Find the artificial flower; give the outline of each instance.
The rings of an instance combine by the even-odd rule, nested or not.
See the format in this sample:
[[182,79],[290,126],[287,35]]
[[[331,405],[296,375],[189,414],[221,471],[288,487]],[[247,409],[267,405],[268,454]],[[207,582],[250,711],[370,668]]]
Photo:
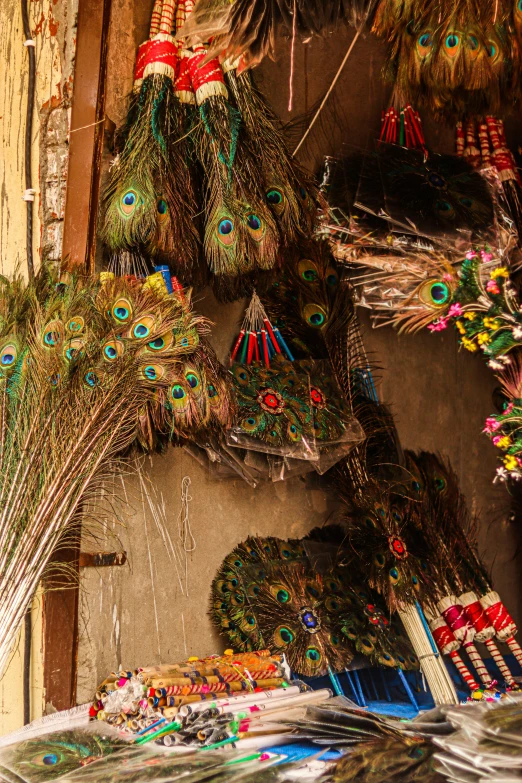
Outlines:
[[493,257],[493,254],[484,250],[481,250],[480,253],[481,258],[483,262],[483,263],[487,263],[491,261]]
[[513,410],[514,406],[514,402],[512,400],[505,408],[503,411],[503,415],[509,415]]
[[501,427],[501,423],[494,417],[489,417],[486,419],[485,426],[483,432],[490,434],[497,430]]
[[494,330],[498,329],[501,325],[501,323],[498,319],[489,317],[490,316],[486,316],[483,320],[484,325],[487,329]]
[[475,319],[476,315],[477,314],[473,311],[468,311],[464,313],[464,316],[467,320],[472,321]]
[[442,331],[446,329],[448,320],[446,317],[442,317],[427,326],[428,330],[433,333]]
[[478,350],[478,346],[471,340],[465,337],[462,338],[462,343],[467,350],[471,352],[474,352]]
[[506,267],[496,267],[490,274],[490,278],[493,279],[502,278],[506,278],[506,280],[509,276],[509,273]]
[[522,327],[520,326],[516,326],[512,329],[512,333],[515,340],[522,340]]
[[511,471],[515,470],[519,467],[518,464],[517,460],[514,456],[510,455],[508,455],[503,460],[505,468],[509,471]]
[[493,443],[497,448],[505,450],[510,446],[512,442],[510,436],[502,436],[498,435],[492,438]]
[[466,258],[469,260],[471,260],[477,257],[477,254],[475,250],[471,250],[466,253]]
[[462,307],[458,302],[451,305],[448,312],[448,317],[456,317],[461,316],[463,312]]
[[461,321],[456,321],[456,326],[461,335],[465,335],[466,333],[466,329],[465,327]]
[[486,332],[480,332],[477,337],[479,345],[484,345],[491,341],[489,340],[491,339],[488,333]]
[[489,280],[486,286],[486,291],[489,293],[496,294],[500,294],[500,290],[495,280]]

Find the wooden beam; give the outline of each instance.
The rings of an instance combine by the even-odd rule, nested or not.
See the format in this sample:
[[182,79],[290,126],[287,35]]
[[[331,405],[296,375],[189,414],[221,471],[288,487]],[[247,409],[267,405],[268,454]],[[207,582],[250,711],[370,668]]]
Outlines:
[[[106,69],[111,0],[79,0],[76,55],[72,102],[72,109],[62,257],[67,260],[68,268],[83,266],[90,272],[94,271],[94,261],[96,246],[96,225],[99,197],[100,169],[104,130]],[[57,551],[53,559],[55,567],[47,581],[43,605],[44,667],[45,701],[58,710],[68,709],[76,704],[76,684],[77,674],[80,532],[76,539],[69,537],[69,543]]]
[[77,44],[76,50],[69,148],[69,156],[62,256],[69,268],[85,265],[88,271],[93,272],[96,247],[96,227],[99,199],[100,174],[105,122],[105,92],[111,0],[79,0]]

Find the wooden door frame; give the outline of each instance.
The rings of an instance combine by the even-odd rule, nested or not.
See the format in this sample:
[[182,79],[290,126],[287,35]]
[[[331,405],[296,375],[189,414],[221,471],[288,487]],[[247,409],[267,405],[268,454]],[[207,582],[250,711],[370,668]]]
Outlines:
[[[62,257],[69,268],[82,267],[93,273],[96,245],[96,229],[99,198],[100,172],[104,133],[106,73],[110,17],[112,0],[79,0],[69,150]],[[43,599],[43,659],[45,703],[57,710],[67,709],[75,705],[78,661],[78,628],[80,532],[75,538],[55,553],[54,562],[62,566],[58,584],[54,583]]]

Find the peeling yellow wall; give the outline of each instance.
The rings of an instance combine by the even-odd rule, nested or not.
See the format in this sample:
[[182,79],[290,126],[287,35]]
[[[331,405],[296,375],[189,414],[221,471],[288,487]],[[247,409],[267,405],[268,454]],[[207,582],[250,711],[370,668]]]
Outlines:
[[[28,60],[21,16],[20,0],[0,0],[0,272],[8,275],[18,268],[25,274],[27,269],[26,248],[26,208],[22,195],[25,188],[24,149],[28,78]],[[60,107],[67,110],[72,76],[77,1],[71,0],[28,0],[32,36],[36,43],[36,90],[32,139],[32,185],[35,190],[33,234],[33,256],[35,267],[39,263],[43,234],[46,181],[40,182],[41,152],[49,142],[53,147],[50,125],[46,120],[52,111]],[[0,682],[0,735],[23,726],[23,689],[22,685],[24,645],[22,633],[16,643],[9,668]],[[32,680],[31,719],[41,717],[44,705],[41,595],[33,603],[32,615],[33,635],[31,676]],[[44,161],[47,181],[52,164],[48,156]],[[41,127],[50,138],[42,138]]]
[[[1,0],[0,9],[0,272],[7,275],[18,267],[25,272],[27,267],[26,256],[26,210],[22,195],[25,189],[24,154],[25,123],[28,79],[28,58],[24,42],[20,0]],[[32,186],[36,191],[34,204],[33,245],[34,264],[38,265],[42,243],[42,187],[39,179],[41,142],[45,142],[40,133],[41,121],[49,111],[68,102],[72,73],[77,0],[28,0],[32,36],[36,43],[36,89],[32,151]]]

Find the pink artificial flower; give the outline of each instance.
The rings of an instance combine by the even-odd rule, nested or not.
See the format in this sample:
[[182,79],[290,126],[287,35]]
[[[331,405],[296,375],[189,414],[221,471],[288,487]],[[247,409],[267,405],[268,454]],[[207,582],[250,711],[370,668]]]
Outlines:
[[490,434],[495,431],[499,429],[501,426],[500,422],[493,417],[488,417],[485,423],[485,427],[483,431],[488,434]]
[[475,250],[471,250],[466,253],[466,258],[469,260],[471,260],[477,256],[477,254]]
[[427,327],[432,333],[437,332],[444,331],[447,327],[447,318],[441,317],[436,321],[428,325]]
[[495,280],[489,280],[486,286],[486,291],[490,293],[496,294],[500,294],[500,290]]
[[493,257],[492,253],[489,253],[484,250],[480,251],[481,258],[484,263],[490,262],[491,261]]
[[492,438],[492,441],[495,446],[501,440],[501,436],[499,435],[497,435]]
[[462,315],[463,311],[462,307],[459,303],[455,303],[450,306],[448,313],[448,317],[457,317]]
[[443,274],[442,279],[445,282],[451,282],[453,281],[453,277],[449,272],[448,274],[447,272]]
[[506,407],[503,412],[503,415],[507,415],[511,413],[514,407],[514,403],[512,402],[510,402]]

